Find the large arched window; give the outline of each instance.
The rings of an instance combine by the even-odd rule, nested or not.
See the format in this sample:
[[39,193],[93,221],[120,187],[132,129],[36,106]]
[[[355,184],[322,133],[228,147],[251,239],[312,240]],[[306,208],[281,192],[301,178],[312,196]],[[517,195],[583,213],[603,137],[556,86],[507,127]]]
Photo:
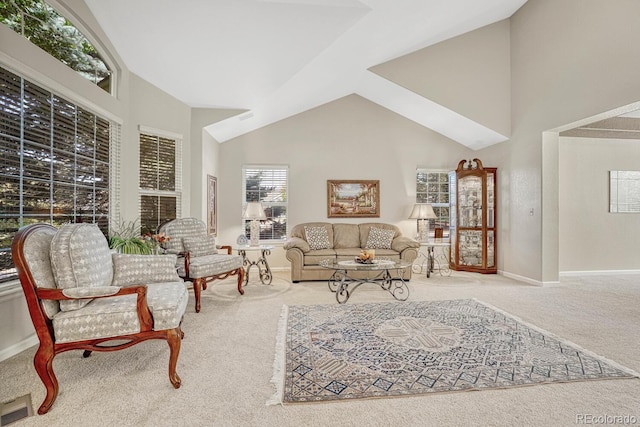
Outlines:
[[42,0],[9,0],[0,2],[0,21],[74,70],[106,91],[111,93],[111,71],[90,42],[71,22],[57,12],[49,5]]

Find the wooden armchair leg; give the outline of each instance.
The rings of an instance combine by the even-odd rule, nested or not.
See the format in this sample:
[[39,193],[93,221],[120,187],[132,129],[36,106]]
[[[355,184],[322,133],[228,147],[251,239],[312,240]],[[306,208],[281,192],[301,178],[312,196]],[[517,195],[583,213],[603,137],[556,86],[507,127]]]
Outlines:
[[239,267],[237,271],[238,278],[237,285],[238,292],[242,295],[246,292],[242,289],[242,285],[244,281],[245,272],[243,267]]
[[200,304],[200,300],[202,289],[202,284],[205,280],[201,278],[197,278],[193,280],[193,287],[195,299],[195,311],[196,313],[200,312],[201,305]]
[[181,345],[182,334],[181,329],[178,327],[167,331],[167,341],[170,349],[169,368],[169,379],[172,384],[177,390],[181,385],[181,380],[176,371],[177,363]]
[[37,412],[41,415],[47,413],[57,398],[59,387],[58,382],[53,370],[53,360],[55,355],[52,349],[41,345],[36,352],[34,359],[34,365],[37,373],[46,388],[46,396],[43,402],[40,406]]

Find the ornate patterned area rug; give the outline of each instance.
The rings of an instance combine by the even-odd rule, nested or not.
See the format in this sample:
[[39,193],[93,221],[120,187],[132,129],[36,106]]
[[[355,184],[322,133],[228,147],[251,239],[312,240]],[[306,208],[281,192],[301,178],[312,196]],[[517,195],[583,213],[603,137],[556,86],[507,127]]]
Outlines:
[[449,300],[439,301],[312,305],[308,306],[284,306],[278,335],[273,381],[278,391],[266,404],[294,403],[364,398],[402,396],[440,392],[476,390],[559,382],[638,377],[638,373],[605,359],[477,300]]

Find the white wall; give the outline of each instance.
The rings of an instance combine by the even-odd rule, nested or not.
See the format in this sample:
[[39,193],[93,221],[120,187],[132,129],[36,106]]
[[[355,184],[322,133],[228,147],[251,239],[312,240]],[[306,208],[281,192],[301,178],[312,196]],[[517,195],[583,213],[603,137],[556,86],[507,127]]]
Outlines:
[[621,214],[609,213],[609,170],[639,170],[640,140],[622,140],[579,138],[561,138],[559,146],[559,190],[560,208],[559,212],[560,226],[559,242],[560,250],[559,264],[561,272],[577,272],[609,270],[638,270],[640,254],[640,214],[625,213]]
[[484,27],[436,44],[371,68],[372,71],[386,78],[505,136],[510,136],[511,126],[510,21],[506,19]]
[[130,102],[128,112],[122,132],[123,138],[121,149],[121,213],[124,221],[133,221],[139,218],[139,125],[165,132],[182,137],[182,154],[183,172],[182,193],[182,216],[191,216],[191,180],[188,172],[191,168],[191,110],[188,106],[150,84],[136,75],[131,73]]
[[[640,28],[637,24],[637,18],[640,14],[640,2],[632,0],[529,0],[511,19],[512,119],[512,137],[508,144],[509,160],[505,167],[509,167],[509,205],[500,209],[500,215],[509,225],[507,237],[502,243],[505,271],[544,282],[558,281],[558,188],[557,143],[543,143],[542,132],[640,100],[640,58],[638,45],[632,41],[640,39]],[[529,216],[529,208],[534,208],[535,216]],[[545,178],[543,189],[543,170]]]
[[[289,226],[309,221],[350,222],[379,221],[397,224],[406,235],[415,235],[415,221],[407,219],[415,199],[416,167],[451,170],[455,168],[459,160],[469,157],[470,150],[463,146],[356,95],[351,95],[222,144],[220,151],[219,200],[220,242],[224,244],[234,243],[241,232],[242,164],[289,164],[289,205],[288,218]],[[380,218],[336,219],[327,217],[327,201],[326,186],[329,179],[367,179],[380,180],[381,212]],[[278,248],[269,260],[273,267],[289,267],[282,250]]]
[[184,172],[188,175],[192,184],[191,189],[191,216],[205,220],[207,217],[207,175],[217,177],[218,171],[220,145],[204,128],[211,123],[225,119],[238,112],[235,110],[229,110],[198,108],[191,109],[191,165],[190,170]]

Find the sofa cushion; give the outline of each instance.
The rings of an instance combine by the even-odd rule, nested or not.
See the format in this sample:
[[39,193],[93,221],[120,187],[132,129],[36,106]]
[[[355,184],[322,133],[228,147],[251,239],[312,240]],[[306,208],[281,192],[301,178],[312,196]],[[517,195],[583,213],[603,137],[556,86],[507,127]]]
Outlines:
[[[193,279],[198,278],[204,278],[232,271],[237,269],[243,266],[243,259],[241,255],[218,254],[204,256],[191,258],[189,268],[189,278]],[[186,274],[184,262],[177,264],[179,275],[185,278]]]
[[335,249],[323,249],[321,250],[312,250],[308,252],[304,255],[304,265],[318,265],[322,260],[331,259],[335,259]]
[[189,252],[191,257],[197,257],[211,255],[218,253],[215,242],[215,238],[212,236],[207,235],[203,236],[183,238],[183,244],[185,252]]
[[395,234],[395,230],[388,230],[375,227],[370,227],[369,233],[367,241],[365,247],[371,249],[391,249],[391,244]]
[[314,227],[321,226],[326,227],[329,237],[329,241],[333,243],[333,227],[331,223],[325,222],[308,222],[306,223],[298,224],[292,227],[290,231],[290,236],[300,238],[306,240],[305,230],[304,227]]
[[113,286],[118,286],[123,287],[133,285],[176,281],[180,281],[176,271],[176,264],[177,258],[175,254],[161,255],[144,255],[122,254],[117,253],[112,255],[114,269]]
[[[77,310],[56,313],[53,319],[53,327],[57,343],[70,342],[130,334],[140,332],[140,327],[136,309],[136,294],[107,298],[100,298],[93,300],[84,307]],[[188,292],[182,281],[169,283],[160,283],[152,285],[147,288],[147,303],[153,315],[153,330],[159,330],[172,329],[179,326],[188,302]],[[102,321],[96,322],[97,316]]]
[[333,247],[336,249],[351,248],[359,248],[360,246],[359,228],[357,224],[333,224],[334,239],[334,243]]
[[[105,237],[96,224],[79,223],[81,224],[65,224],[60,228],[51,241],[50,257],[52,269],[55,279],[57,288],[64,289],[78,287],[102,287],[111,285],[113,276],[112,255]],[[62,311],[76,310],[88,304],[92,300],[87,299],[83,300],[66,300],[60,301],[60,307]]]
[[308,244],[311,250],[329,249],[332,248],[332,244],[329,240],[328,232],[326,227],[322,226],[304,226],[305,233],[305,237]]

